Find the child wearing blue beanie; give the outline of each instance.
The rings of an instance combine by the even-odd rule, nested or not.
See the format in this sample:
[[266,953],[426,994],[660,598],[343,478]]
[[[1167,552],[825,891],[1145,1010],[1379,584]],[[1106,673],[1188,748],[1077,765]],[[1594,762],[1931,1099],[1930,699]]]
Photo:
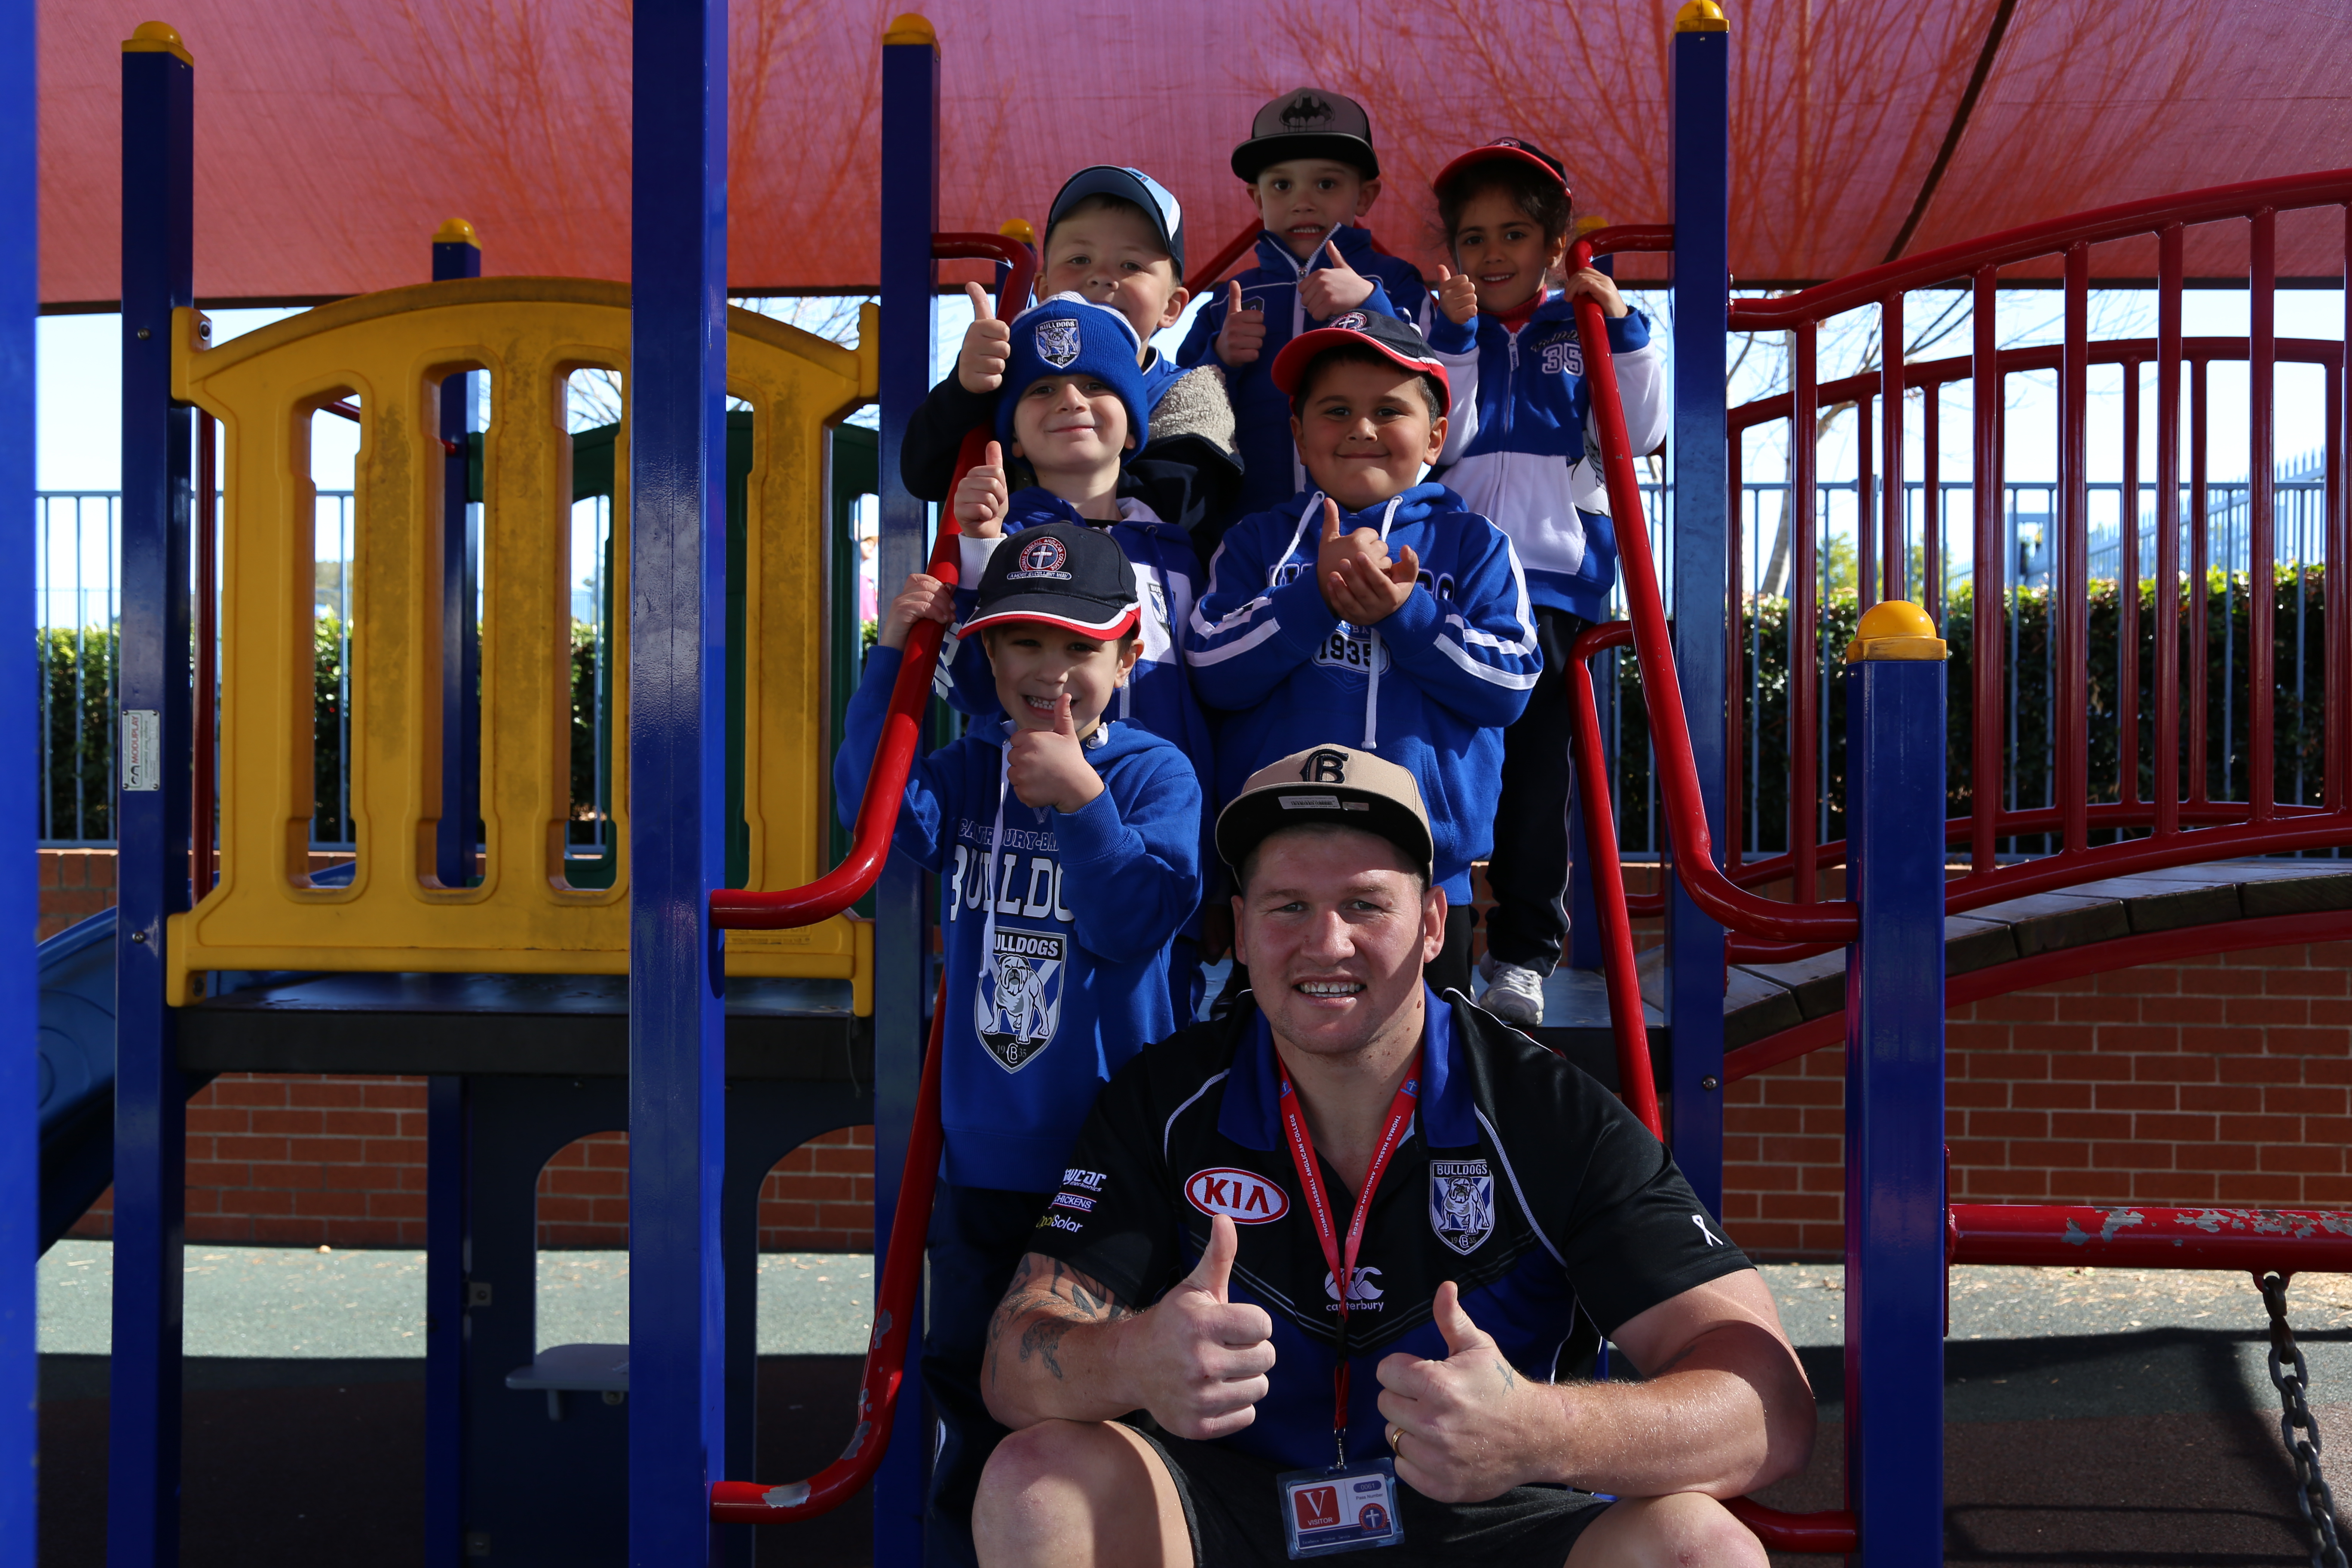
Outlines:
[[[1005,536],[1049,522],[1076,523],[1108,532],[1134,568],[1141,610],[1139,657],[1108,716],[1158,735],[1182,751],[1202,780],[1215,776],[1211,731],[1182,658],[1182,629],[1200,586],[1202,569],[1190,536],[1133,494],[1121,494],[1122,460],[1149,441],[1150,402],[1135,359],[1140,342],[1130,322],[1116,311],[1067,293],[1052,297],[1014,319],[996,421],[998,438],[954,493],[954,515],[963,533],[961,582],[978,584],[990,557]],[[946,695],[958,709],[981,720],[1001,714],[990,666],[974,638],[962,638],[944,659]],[[1178,939],[1171,967],[1171,1005],[1181,1026],[1197,1016],[1202,988],[1197,912]],[[1015,491],[1007,489],[1007,454],[1025,461],[1036,482]],[[967,618],[976,599],[969,589],[958,594],[958,619]],[[1215,864],[1204,837],[1202,865]]]

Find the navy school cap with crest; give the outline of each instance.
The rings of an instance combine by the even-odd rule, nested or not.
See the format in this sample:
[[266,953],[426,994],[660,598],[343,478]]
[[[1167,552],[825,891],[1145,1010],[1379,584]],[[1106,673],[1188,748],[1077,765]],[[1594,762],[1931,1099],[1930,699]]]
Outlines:
[[1053,522],[1009,535],[997,543],[981,574],[975,612],[957,630],[965,637],[985,626],[1019,622],[1039,622],[1090,637],[1109,639],[1135,626],[1140,611],[1134,570],[1118,543],[1108,531],[1071,522]]
[[1271,374],[1276,387],[1287,395],[1296,395],[1318,356],[1330,350],[1350,344],[1367,346],[1404,372],[1433,376],[1440,389],[1440,413],[1450,411],[1451,386],[1444,363],[1412,324],[1384,313],[1353,310],[1339,314],[1325,324],[1293,338],[1277,354]]
[[1235,148],[1231,162],[1234,174],[1250,184],[1270,164],[1302,158],[1325,158],[1358,168],[1366,179],[1378,178],[1380,169],[1367,113],[1356,100],[1338,93],[1305,86],[1271,101],[1256,111],[1250,138]]
[[1080,201],[1091,196],[1109,196],[1140,208],[1172,260],[1181,283],[1185,265],[1182,211],[1177,198],[1157,181],[1139,170],[1124,166],[1097,165],[1080,170],[1068,180],[1055,197],[1050,209],[1045,233],[1049,247],[1054,230]]

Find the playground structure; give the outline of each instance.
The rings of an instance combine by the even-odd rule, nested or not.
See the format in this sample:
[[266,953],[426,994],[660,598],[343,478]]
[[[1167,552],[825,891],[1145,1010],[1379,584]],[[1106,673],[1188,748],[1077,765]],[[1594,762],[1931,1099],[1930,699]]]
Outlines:
[[[215,349],[207,346],[188,270],[194,63],[169,28],[148,25],[125,47],[124,73],[124,776],[111,1171],[118,1198],[110,1557],[163,1564],[174,1559],[180,1110],[194,1075],[273,1037],[280,1054],[257,1066],[433,1076],[428,1489],[433,1560],[749,1560],[744,1522],[788,1523],[874,1484],[877,1562],[919,1559],[922,1444],[891,1439],[936,1145],[921,1003],[930,993],[927,900],[919,876],[886,863],[888,826],[923,725],[933,634],[912,648],[849,858],[824,877],[825,429],[863,400],[881,405],[882,582],[936,551],[925,509],[897,486],[898,433],[926,386],[934,259],[981,255],[1016,304],[1029,279],[1025,249],[995,236],[939,235],[939,42],[920,18],[900,18],[883,47],[882,300],[854,353],[724,310],[722,96],[709,20],[724,6],[660,7],[639,30],[639,80],[688,85],[638,110],[636,285],[480,278],[462,234],[435,245],[436,282],[351,299]],[[1850,1509],[1800,1521],[1746,1510],[1767,1539],[1878,1563],[1932,1561],[1939,1549],[1942,1273],[1950,1261],[2046,1261],[2072,1226],[2115,1260],[2291,1272],[2352,1262],[2345,1217],[2147,1212],[2119,1230],[2114,1215],[1942,1202],[1942,1016],[1948,920],[2021,898],[2213,859],[2352,845],[2352,584],[2340,346],[2278,345],[2267,330],[2277,213],[2352,206],[2352,174],[2289,180],[2142,204],[1948,247],[1780,300],[1728,294],[1729,32],[1713,7],[1686,5],[1674,41],[1674,225],[1591,237],[1594,251],[1672,251],[1676,374],[1675,580],[1660,581],[1597,321],[1584,321],[1631,624],[1588,635],[1638,650],[1672,827],[1663,1011],[1672,1036],[1662,1102],[1603,791],[1584,790],[1620,1080],[1706,1199],[1719,1194],[1723,1085],[1803,1049],[1847,1045]],[[2156,759],[2179,754],[2179,656],[2202,634],[2204,540],[2157,536],[2158,581],[2190,573],[2190,608],[2156,595],[2156,694],[2121,726],[2134,740],[2114,803],[2094,804],[2086,758],[2085,373],[2095,362],[2156,368],[2157,516],[2178,516],[2182,369],[2233,352],[2179,333],[2184,228],[2242,221],[2252,235],[2255,331],[2243,349],[2262,386],[2281,357],[2328,366],[2328,637],[2321,802],[2279,801],[2267,637],[2257,632],[2246,799],[2206,784],[2202,659],[2191,660],[2187,752],[2142,794],[2143,731]],[[2066,295],[2057,806],[1948,816],[1937,507],[1927,519],[1924,611],[1903,606],[1903,391],[1976,381],[1978,472],[2000,472],[1999,378],[2054,360],[2051,351],[1998,351],[1988,309],[2000,268],[2055,256]],[[1736,431],[1772,417],[1808,426],[1823,388],[1811,353],[1825,318],[1861,306],[1885,312],[1879,512],[1861,568],[1878,602],[1842,676],[1852,726],[1843,844],[1817,844],[1793,811],[1790,853],[1747,859],[1724,829],[1738,724],[1685,723],[1727,710],[1730,563],[1739,559]],[[879,1307],[857,1436],[844,1459],[813,1482],[757,1475],[748,1388],[750,1192],[780,1153],[817,1131],[870,1118],[876,1127]],[[628,374],[614,531],[629,604],[612,763],[619,869],[610,889],[563,877],[563,374],[583,364]],[[300,458],[310,412],[355,397],[362,422],[352,790],[356,868],[341,885],[308,874],[308,465]],[[626,1400],[548,1405],[611,1386],[612,1346],[533,1356],[529,1177],[580,1132],[626,1124],[632,1134],[633,1276]],[[188,700],[195,408],[227,433],[218,771],[220,881],[192,889],[190,823],[211,821],[201,708]],[[1848,950],[1841,1013],[1725,1050],[1726,965],[1794,964]],[[2151,237],[2166,325],[2152,344],[2092,344],[2089,247]],[[477,647],[466,597],[463,490],[448,379],[487,370],[499,412],[483,437],[483,614]],[[1798,379],[1786,407],[1723,408],[1724,335],[1704,322],[1794,333]],[[1977,291],[1977,351],[1965,362],[1903,363],[1904,294],[1957,277]],[[726,626],[722,393],[753,407],[751,500],[742,531],[744,621]],[[726,647],[742,652],[740,789],[751,859],[742,889],[728,891]],[[1809,770],[1817,680],[1810,531],[1800,532],[1793,724]],[[2244,946],[2342,936],[2344,903],[2198,931]],[[2000,743],[1998,666],[1973,665],[1976,777]],[[2254,559],[2266,565],[2271,529],[2267,394],[2255,397]],[[87,988],[103,927],[51,952],[60,991]],[[1997,488],[1983,486],[1974,517],[1979,573],[1999,561]],[[2055,831],[2059,855],[2004,866],[1997,840]],[[1791,443],[1801,515],[1811,516],[1811,445]],[[79,1127],[104,1100],[90,1066],[72,1103]],[[1868,1446],[1854,1435],[1900,1411],[1905,1440]],[[2146,963],[2155,944],[2131,936],[2093,960]],[[1847,897],[1818,898],[1821,869],[1843,865]],[[1969,845],[1970,870],[1947,882],[1948,843]]]

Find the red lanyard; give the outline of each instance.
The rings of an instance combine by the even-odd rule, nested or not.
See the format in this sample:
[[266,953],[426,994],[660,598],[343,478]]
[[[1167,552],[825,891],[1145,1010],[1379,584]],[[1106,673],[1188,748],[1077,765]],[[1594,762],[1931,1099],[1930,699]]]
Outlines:
[[1380,1181],[1389,1162],[1411,1125],[1416,1108],[1422,1061],[1419,1050],[1393,1100],[1381,1135],[1369,1163],[1342,1248],[1331,1205],[1323,1185],[1311,1137],[1287,1070],[1276,1062],[1280,1083],[1279,1107],[1293,1162],[1330,1275],[1338,1302],[1337,1367],[1335,1374],[1335,1433],[1340,1466],[1346,1464],[1345,1443],[1349,1389],[1349,1371],[1346,1343],[1350,1295],[1360,1241]]

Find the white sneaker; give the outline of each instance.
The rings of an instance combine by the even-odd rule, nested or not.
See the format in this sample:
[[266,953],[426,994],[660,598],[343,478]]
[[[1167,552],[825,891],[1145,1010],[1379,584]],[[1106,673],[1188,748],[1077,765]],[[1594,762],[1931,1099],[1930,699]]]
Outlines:
[[1523,1029],[1541,1026],[1544,1008],[1544,977],[1534,970],[1494,960],[1491,956],[1481,962],[1480,972],[1488,983],[1477,999],[1478,1005],[1503,1022]]

